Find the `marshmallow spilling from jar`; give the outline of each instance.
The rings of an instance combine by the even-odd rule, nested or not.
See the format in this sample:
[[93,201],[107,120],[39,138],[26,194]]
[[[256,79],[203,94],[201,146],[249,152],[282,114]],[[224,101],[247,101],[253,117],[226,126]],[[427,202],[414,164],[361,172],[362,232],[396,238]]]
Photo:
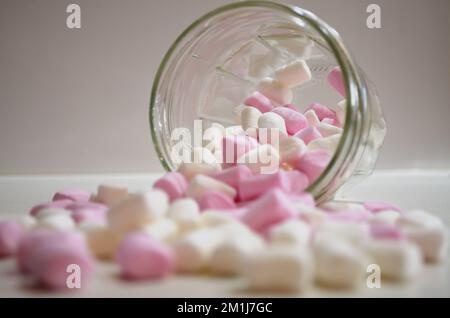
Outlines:
[[[354,288],[363,283],[369,265],[378,264],[382,279],[397,281],[411,280],[420,275],[425,263],[442,261],[447,256],[448,231],[441,220],[426,211],[403,211],[395,205],[382,202],[367,202],[363,204],[328,203],[318,206],[306,189],[325,169],[339,142],[345,117],[345,106],[342,101],[334,110],[318,103],[310,104],[303,113],[290,106],[293,88],[304,84],[312,78],[306,61],[300,60],[276,70],[272,78],[265,78],[259,83],[257,91],[244,100],[237,125],[216,134],[224,151],[221,158],[229,158],[227,162],[216,161],[208,149],[193,149],[204,156],[203,162],[182,163],[177,171],[169,172],[154,183],[152,189],[131,194],[126,187],[102,184],[94,194],[75,188],[58,191],[49,202],[35,205],[26,217],[0,222],[0,257],[15,257],[19,270],[30,274],[40,286],[59,290],[66,289],[67,265],[75,263],[83,267],[82,287],[93,277],[97,259],[115,262],[120,278],[130,280],[159,280],[178,273],[210,274],[241,277],[250,290],[297,292],[306,290],[315,284],[335,288]],[[345,91],[339,69],[333,69],[328,78],[330,84],[344,97]],[[275,139],[264,136],[267,130],[276,132]],[[230,144],[235,152],[228,154]]]

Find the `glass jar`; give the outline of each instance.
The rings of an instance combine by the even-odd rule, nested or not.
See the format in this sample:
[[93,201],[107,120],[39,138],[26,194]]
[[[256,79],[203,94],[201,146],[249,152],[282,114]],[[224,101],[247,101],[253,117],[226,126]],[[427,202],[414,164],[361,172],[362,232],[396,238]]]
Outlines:
[[201,119],[207,125],[217,121],[225,126],[233,125],[234,108],[254,91],[259,80],[272,72],[278,67],[297,59],[306,59],[312,73],[312,81],[294,91],[294,105],[301,108],[312,102],[319,102],[328,105],[339,102],[339,96],[327,83],[326,76],[333,67],[340,66],[345,85],[346,95],[345,118],[342,135],[333,157],[321,175],[308,189],[320,203],[332,198],[339,188],[371,173],[386,132],[386,127],[375,88],[364,73],[355,63],[337,32],[314,14],[295,6],[263,1],[246,1],[229,4],[212,11],[195,21],[177,38],[164,57],[154,79],[150,103],[150,122],[151,134],[158,157],[165,169],[172,170],[177,168],[170,156],[173,143],[170,136],[174,128],[185,127],[192,130],[195,119]]

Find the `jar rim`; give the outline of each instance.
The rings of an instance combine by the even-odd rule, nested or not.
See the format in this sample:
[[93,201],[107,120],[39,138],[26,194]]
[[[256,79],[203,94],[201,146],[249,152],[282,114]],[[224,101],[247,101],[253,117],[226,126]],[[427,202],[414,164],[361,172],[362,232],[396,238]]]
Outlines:
[[[366,107],[361,81],[356,68],[338,32],[315,15],[309,11],[293,5],[269,1],[252,0],[250,1],[236,2],[219,7],[203,15],[188,26],[176,39],[165,54],[155,75],[151,91],[149,110],[149,117],[151,136],[156,153],[162,165],[167,171],[171,170],[159,143],[155,112],[159,88],[165,72],[179,44],[201,25],[209,19],[229,11],[244,8],[264,8],[276,10],[302,20],[314,29],[325,41],[334,55],[342,73],[346,94],[346,113],[342,134],[336,149],[328,165],[321,174],[306,190],[314,194],[316,200],[321,201],[328,198],[327,190],[333,180],[341,173],[344,163],[355,156],[361,136],[361,129],[355,128],[355,123],[360,124],[362,118],[358,118],[358,108],[362,109]],[[361,111],[359,116],[364,116],[365,112]],[[336,191],[339,186],[333,185]]]

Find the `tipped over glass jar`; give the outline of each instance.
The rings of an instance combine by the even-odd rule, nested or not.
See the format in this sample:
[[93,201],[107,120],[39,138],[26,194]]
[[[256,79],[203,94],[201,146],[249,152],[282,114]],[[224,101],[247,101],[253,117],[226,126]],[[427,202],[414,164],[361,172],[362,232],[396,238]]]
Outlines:
[[[177,38],[163,58],[154,80],[150,103],[150,122],[151,134],[158,157],[165,169],[174,170],[178,168],[171,155],[174,142],[172,136],[173,130],[181,126],[193,132],[195,120],[201,119],[205,128],[217,122],[225,127],[235,125],[236,107],[256,90],[261,80],[272,75],[278,69],[295,61],[302,60],[306,62],[311,73],[311,81],[293,89],[293,104],[300,112],[313,102],[329,105],[331,109],[340,102],[345,104],[345,116],[339,141],[330,161],[319,177],[306,188],[319,203],[332,198],[338,190],[371,173],[373,169],[386,132],[386,128],[375,87],[356,63],[345,46],[338,32],[312,13],[295,6],[263,1],[245,1],[230,4],[211,11],[194,22]],[[345,90],[345,101],[327,82],[326,78],[330,71],[336,67],[340,69]]]

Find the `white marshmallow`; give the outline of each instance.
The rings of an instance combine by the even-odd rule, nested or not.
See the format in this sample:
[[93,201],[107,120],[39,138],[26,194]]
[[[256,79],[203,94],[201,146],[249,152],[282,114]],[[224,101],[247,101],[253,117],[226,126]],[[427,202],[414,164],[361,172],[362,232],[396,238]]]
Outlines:
[[70,215],[66,214],[61,214],[49,214],[38,218],[38,222],[35,228],[42,229],[47,229],[61,231],[69,231],[74,230],[76,225],[74,221]]
[[311,256],[308,249],[291,246],[284,246],[279,245],[272,246],[259,252],[250,254],[245,262],[245,267],[243,272],[250,289],[254,290],[271,291],[284,291],[293,292],[306,289],[312,282],[314,274]]
[[374,224],[388,224],[395,225],[395,224],[400,216],[400,214],[398,211],[390,210],[385,210],[372,215],[368,220],[369,223]]
[[269,238],[272,243],[291,244],[299,246],[306,246],[309,244],[311,236],[311,227],[306,223],[300,220],[295,219],[289,220],[280,224],[276,225],[270,229],[269,234]]
[[276,103],[280,105],[284,105],[292,103],[293,98],[293,93],[290,88],[286,87],[280,82],[276,80],[269,77],[266,77],[259,82],[258,87],[258,91],[271,100]]
[[214,227],[222,225],[231,224],[237,223],[238,221],[235,217],[223,211],[213,210],[206,210],[201,213],[200,218],[200,222],[201,226],[206,227]]
[[72,212],[69,210],[61,208],[46,208],[39,210],[39,211],[35,216],[36,220],[38,221],[44,218],[55,215],[60,215],[71,216]]
[[312,141],[307,146],[309,151],[315,150],[322,149],[327,151],[331,157],[334,153],[339,143],[341,136],[341,134],[336,134],[331,136],[323,138],[319,138]]
[[363,246],[364,250],[373,258],[373,262],[379,266],[381,271],[381,276],[384,278],[396,280],[405,280],[410,279],[418,275],[422,268],[422,256],[420,250],[412,243],[405,241],[381,240],[371,240],[364,243]]
[[157,240],[162,241],[169,243],[173,241],[176,237],[178,233],[178,227],[176,223],[172,220],[168,218],[164,218],[148,224],[143,227],[140,231],[146,234]]
[[319,119],[314,110],[310,109],[304,113],[304,115],[307,120],[309,126],[316,127],[321,123]]
[[234,126],[230,126],[225,128],[225,135],[228,136],[241,136],[245,135],[245,132],[242,126],[240,125],[236,125]]
[[122,240],[123,236],[122,234],[109,228],[105,226],[97,226],[91,225],[90,228],[85,228],[88,245],[91,251],[97,258],[102,259],[113,259],[121,240]]
[[191,198],[183,198],[175,201],[171,204],[167,212],[167,216],[171,219],[177,223],[180,232],[185,232],[199,227],[200,219],[200,213],[198,205],[196,201]]
[[430,229],[431,228],[440,228],[444,227],[442,220],[437,217],[426,211],[420,210],[413,210],[405,213],[399,217],[397,221],[397,225],[403,228],[409,227],[424,228]]
[[227,184],[204,175],[196,175],[190,182],[186,191],[186,195],[193,198],[200,198],[204,193],[208,191],[213,190],[219,191],[233,199],[235,198],[236,194],[236,190]]
[[236,275],[241,273],[245,264],[245,258],[250,254],[262,250],[264,246],[264,240],[256,234],[247,234],[236,236],[227,239],[218,246],[213,253],[211,259],[211,269],[213,273],[220,275]]
[[37,222],[36,218],[30,215],[22,215],[24,216],[17,217],[15,220],[18,224],[22,226],[22,228],[26,231],[32,230],[37,224]]
[[154,189],[141,194],[132,194],[126,199],[113,206],[109,211],[107,215],[109,225],[116,230],[125,232],[134,230],[161,217],[166,213],[168,206],[168,198],[166,193],[160,190]]
[[294,137],[287,137],[281,139],[280,144],[280,152],[281,162],[289,164],[294,164],[297,159],[307,152],[307,147],[302,139]]
[[365,209],[363,205],[359,203],[350,202],[338,201],[329,201],[320,205],[320,208],[330,211],[335,211],[333,212],[340,211],[350,210],[357,211],[364,211]]
[[320,134],[324,137],[326,137],[338,134],[342,134],[342,128],[336,127],[336,126],[324,123],[320,122],[322,123],[317,124],[316,128],[319,130]]
[[366,223],[359,223],[336,221],[326,221],[319,227],[316,230],[314,237],[315,240],[319,240],[323,237],[333,237],[337,239],[344,240],[354,244],[359,244],[370,239],[371,236],[370,231],[370,226]]
[[448,252],[448,230],[444,227],[433,227],[429,228],[408,228],[404,229],[407,239],[416,244],[420,249],[423,255],[424,259],[428,262],[438,262],[446,259]]
[[178,168],[178,172],[179,172],[184,175],[184,177],[188,180],[190,180],[197,175],[201,175],[205,174],[205,175],[214,173],[215,172],[219,172],[221,169],[221,165],[219,164],[194,163],[186,163],[182,162]]
[[285,86],[291,88],[301,85],[311,80],[312,76],[311,72],[307,64],[304,60],[298,60],[278,69],[275,73],[275,78]]
[[193,163],[198,164],[204,164],[216,166],[220,166],[220,164],[217,157],[213,155],[213,154],[209,149],[201,147],[195,147],[193,150]]
[[272,128],[276,129],[283,134],[287,135],[287,132],[284,120],[281,116],[275,113],[271,112],[266,112],[259,117],[258,122],[258,128]]
[[257,108],[248,106],[246,106],[242,109],[241,116],[241,124],[242,128],[246,131],[249,129],[254,128],[258,128],[258,121],[260,117],[262,114]]
[[100,185],[98,188],[97,193],[95,197],[95,201],[98,202],[102,203],[108,206],[111,206],[119,202],[124,199],[128,196],[128,189],[125,187],[118,186],[112,185]]
[[313,245],[313,249],[315,258],[316,280],[319,284],[342,288],[349,288],[355,286],[364,276],[368,262],[368,257],[352,244],[344,240],[341,240],[336,237],[321,237],[320,239],[316,239]]
[[251,169],[254,174],[267,173],[273,173],[277,171],[279,167],[280,159],[278,152],[272,145],[268,144],[262,144],[264,145],[259,145],[238,158],[237,163],[247,165]]

